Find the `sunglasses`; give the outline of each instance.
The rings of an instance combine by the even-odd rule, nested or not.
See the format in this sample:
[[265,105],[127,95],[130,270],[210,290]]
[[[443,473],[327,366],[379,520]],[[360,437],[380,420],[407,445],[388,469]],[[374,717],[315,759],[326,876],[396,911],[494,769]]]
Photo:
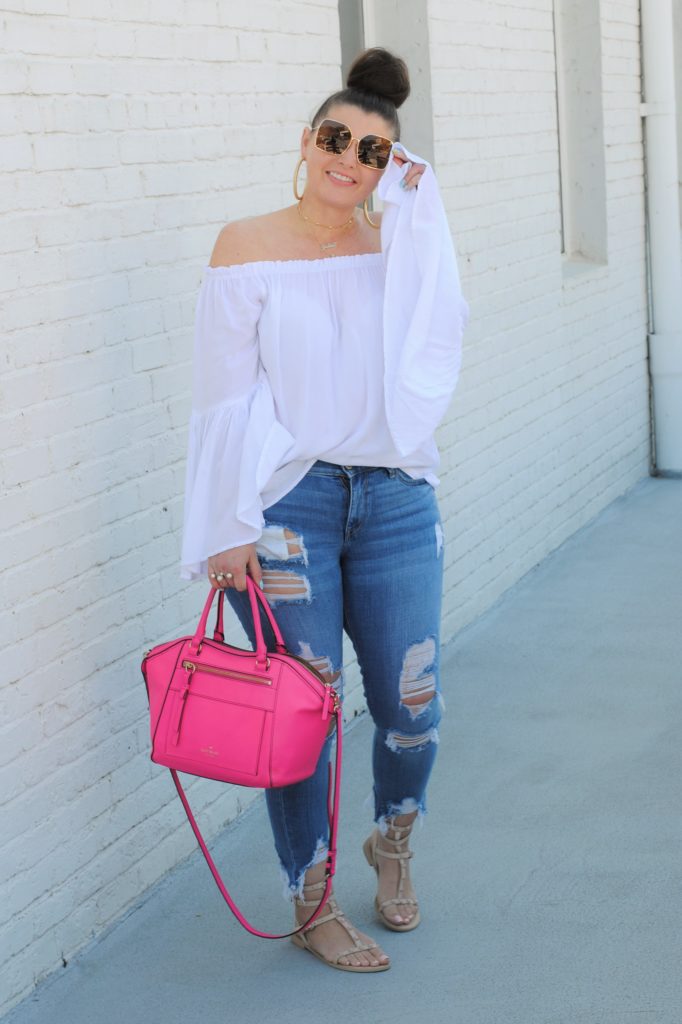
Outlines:
[[353,141],[357,141],[358,161],[368,167],[375,169],[382,170],[387,166],[391,153],[393,141],[378,135],[370,134],[365,136],[361,139],[354,139],[350,128],[345,124],[329,119],[324,119],[318,127],[315,140],[316,147],[324,152],[338,155],[344,153],[350,146]]

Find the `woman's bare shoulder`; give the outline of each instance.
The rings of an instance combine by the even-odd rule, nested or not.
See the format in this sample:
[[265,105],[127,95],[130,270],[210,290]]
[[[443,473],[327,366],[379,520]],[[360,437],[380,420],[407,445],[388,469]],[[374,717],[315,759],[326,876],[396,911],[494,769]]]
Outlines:
[[209,263],[210,267],[227,266],[266,259],[270,258],[273,240],[276,236],[276,228],[280,220],[281,210],[270,213],[244,218],[230,222],[223,227],[217,237]]

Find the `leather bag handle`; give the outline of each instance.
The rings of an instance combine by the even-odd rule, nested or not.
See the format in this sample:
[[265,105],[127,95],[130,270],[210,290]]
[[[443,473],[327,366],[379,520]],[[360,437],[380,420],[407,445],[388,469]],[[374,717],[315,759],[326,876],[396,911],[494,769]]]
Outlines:
[[[281,632],[267,600],[263,592],[255,583],[251,576],[247,575],[246,580],[247,587],[255,629],[262,635],[262,630],[258,605],[265,611],[268,620],[273,630],[276,648],[279,653],[288,653]],[[266,647],[265,640],[262,644]]]
[[[264,594],[256,585],[252,578],[247,574],[246,581],[253,622],[255,639],[256,667],[263,671],[267,668],[267,647],[263,634],[258,605],[263,609],[273,630],[276,648],[281,653],[286,653],[286,647],[280,630]],[[190,651],[197,654],[206,635],[208,619],[217,588],[212,587],[208,595],[195,633],[190,643]],[[222,634],[222,603],[224,596],[221,588],[218,610],[219,620]],[[216,622],[216,631],[219,629]]]
[[224,589],[221,587],[218,599],[216,621],[214,629],[213,639],[224,644],[224,627],[223,622],[224,600]]
[[[224,644],[224,616],[225,588],[219,588],[216,621],[213,635],[213,639]],[[259,588],[256,587],[256,596],[262,603],[275,634],[276,647],[280,653],[286,653],[286,648],[281,638],[277,624],[272,615],[268,603],[262,601],[263,595]],[[247,580],[252,579],[248,575]]]

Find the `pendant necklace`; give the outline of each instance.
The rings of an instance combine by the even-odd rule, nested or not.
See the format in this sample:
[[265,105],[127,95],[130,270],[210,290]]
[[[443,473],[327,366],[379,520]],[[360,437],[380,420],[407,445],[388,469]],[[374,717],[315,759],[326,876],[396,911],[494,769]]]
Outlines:
[[[326,225],[315,221],[304,214],[301,207],[301,203],[300,199],[297,208],[301,217],[306,221],[320,227],[324,227],[329,229],[342,230],[348,228],[355,220],[354,212],[345,223],[341,225]],[[334,242],[319,243],[321,250],[326,250],[334,248],[337,246],[337,241],[332,241]]]

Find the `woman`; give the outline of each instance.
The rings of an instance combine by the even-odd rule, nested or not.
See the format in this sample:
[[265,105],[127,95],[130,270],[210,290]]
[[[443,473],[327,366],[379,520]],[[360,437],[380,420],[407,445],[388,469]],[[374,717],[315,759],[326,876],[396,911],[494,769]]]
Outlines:
[[[348,75],[347,88],[326,99],[302,134],[300,159],[294,177],[295,204],[264,215],[228,224],[218,236],[197,303],[193,403],[188,452],[182,578],[208,577],[213,587],[221,587],[250,634],[246,573],[263,587],[290,650],[308,660],[340,689],[342,684],[342,633],[345,628],[357,652],[368,706],[376,727],[373,753],[375,829],[364,844],[364,854],[377,875],[376,912],[387,929],[409,932],[419,924],[419,909],[410,877],[408,840],[415,817],[425,809],[426,786],[435,757],[440,706],[438,668],[443,552],[436,493],[438,456],[432,432],[447,406],[458,374],[461,334],[469,309],[461,296],[454,251],[432,169],[400,147],[397,108],[410,93],[406,63],[379,47],[359,55]],[[321,897],[328,838],[326,799],[330,738],[313,777],[291,786],[265,791],[276,847],[299,925],[309,917]],[[391,963],[378,944],[352,927],[332,896],[316,922],[293,940],[333,968],[360,972],[384,971]],[[381,183],[385,220],[369,215],[366,198]],[[303,162],[308,172],[302,193],[297,178]]]

